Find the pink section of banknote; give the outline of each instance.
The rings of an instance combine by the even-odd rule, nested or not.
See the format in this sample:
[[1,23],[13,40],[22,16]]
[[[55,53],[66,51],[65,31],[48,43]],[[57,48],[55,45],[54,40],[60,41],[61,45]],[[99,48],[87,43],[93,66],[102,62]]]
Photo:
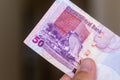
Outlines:
[[[64,72],[70,76],[72,76],[79,65],[81,59],[84,58],[90,57],[96,61],[96,63],[101,63],[101,64],[106,61],[104,60],[110,57],[108,56],[114,52],[117,54],[118,52],[119,54],[120,48],[120,38],[104,26],[91,17],[86,13],[70,1],[66,0],[56,0],[55,2],[45,15],[25,40],[24,43],[27,45],[39,54],[48,61]],[[109,67],[117,69],[118,67],[113,67],[111,66]],[[117,70],[116,73],[120,74],[120,71]]]

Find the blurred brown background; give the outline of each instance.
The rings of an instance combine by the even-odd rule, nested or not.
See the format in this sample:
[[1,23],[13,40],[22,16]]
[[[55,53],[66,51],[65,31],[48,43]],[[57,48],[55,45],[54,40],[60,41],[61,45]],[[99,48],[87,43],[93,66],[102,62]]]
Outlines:
[[[29,48],[23,44],[23,41],[42,17],[44,14],[52,4],[55,1],[53,0],[0,0],[0,80],[59,80],[59,79],[63,74],[62,72],[53,66],[37,54]],[[105,25],[114,32],[119,35],[120,35],[120,4],[120,0],[76,0],[72,0],[72,1],[88,13],[103,24]]]

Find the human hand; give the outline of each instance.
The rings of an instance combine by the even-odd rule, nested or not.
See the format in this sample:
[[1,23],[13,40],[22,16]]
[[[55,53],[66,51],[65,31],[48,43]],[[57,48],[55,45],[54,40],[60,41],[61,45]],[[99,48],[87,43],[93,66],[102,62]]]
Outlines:
[[80,69],[79,67],[75,74],[73,78],[72,79],[68,76],[66,74],[64,75],[63,76],[60,80],[96,80],[96,67],[95,62],[91,59],[87,58],[81,61]]

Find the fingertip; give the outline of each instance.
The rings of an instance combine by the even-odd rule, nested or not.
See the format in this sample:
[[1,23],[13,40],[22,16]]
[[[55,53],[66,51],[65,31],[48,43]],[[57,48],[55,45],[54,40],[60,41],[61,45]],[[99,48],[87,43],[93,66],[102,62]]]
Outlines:
[[82,63],[86,63],[89,62],[93,69],[96,69],[96,64],[94,60],[90,58],[87,58],[83,60]]
[[[80,80],[82,79],[83,78],[89,78],[89,80],[95,80],[96,78],[96,66],[95,61],[89,58],[85,58],[87,59],[83,59],[81,62],[80,66],[77,70],[75,74],[76,74],[74,78],[78,78],[76,79],[81,78]],[[81,77],[82,75],[82,78]],[[84,76],[86,77],[83,77]]]
[[66,74],[65,74],[59,79],[62,80],[71,80],[71,78]]

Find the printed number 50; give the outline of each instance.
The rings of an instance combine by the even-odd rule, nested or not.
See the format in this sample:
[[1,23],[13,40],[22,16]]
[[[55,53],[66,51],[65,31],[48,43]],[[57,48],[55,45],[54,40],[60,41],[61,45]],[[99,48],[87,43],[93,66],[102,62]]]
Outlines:
[[37,36],[32,40],[33,43],[39,45],[37,46],[42,47],[44,45],[44,41],[42,40]]

